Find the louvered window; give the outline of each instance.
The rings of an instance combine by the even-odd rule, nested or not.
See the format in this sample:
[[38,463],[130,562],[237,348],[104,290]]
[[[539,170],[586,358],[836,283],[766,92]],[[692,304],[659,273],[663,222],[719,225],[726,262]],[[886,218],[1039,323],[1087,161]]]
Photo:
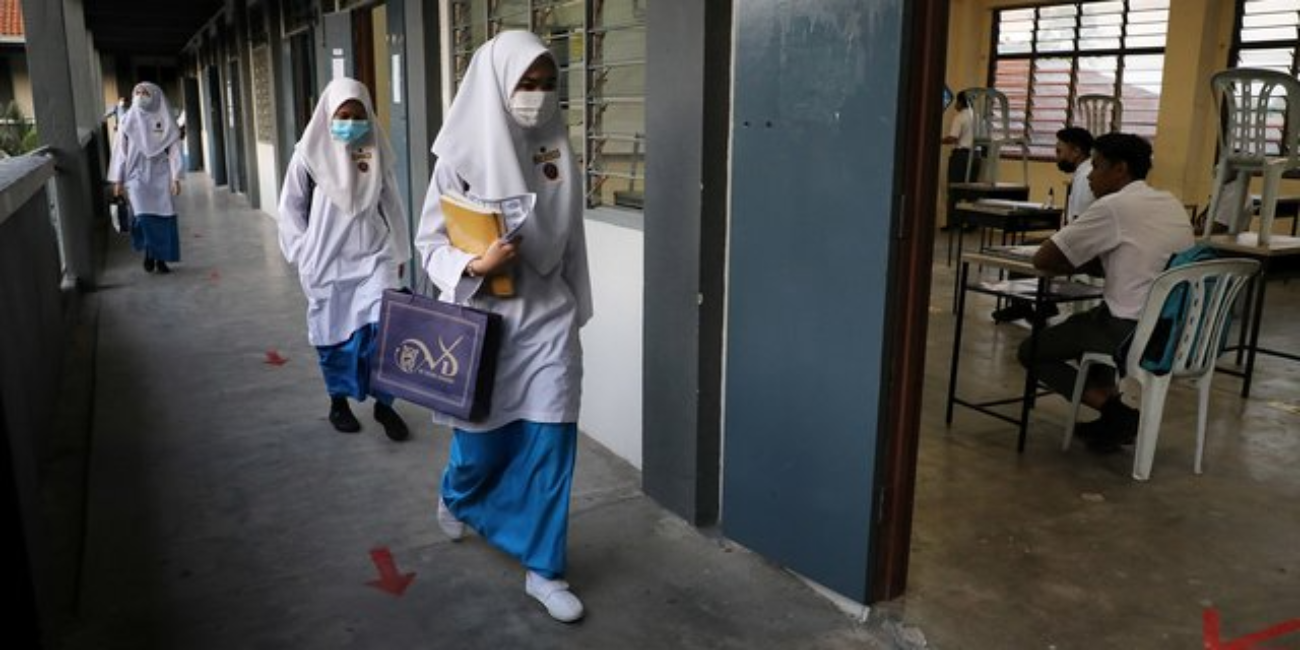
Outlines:
[[[1300,0],[1239,0],[1236,20],[1236,32],[1231,59],[1234,67],[1264,68],[1295,75],[1300,71],[1300,64],[1297,60],[1297,50],[1300,45]],[[1282,152],[1282,135],[1285,129],[1284,105],[1278,104],[1276,113],[1269,116],[1268,147],[1270,153],[1277,154]]]
[[[994,11],[993,57],[990,84],[1008,96],[1014,132],[1028,135],[1031,157],[1052,158],[1056,131],[1073,122],[1076,98],[1084,94],[1103,94],[1117,97],[1123,102],[1122,130],[1155,139],[1161,86],[1170,0],[1108,0],[1104,1],[1058,3]],[[1018,155],[1015,150],[1005,149],[1003,155]]]
[[645,24],[647,0],[446,0],[451,18],[450,33],[453,84],[458,87],[475,49],[498,32],[513,29],[532,30],[547,43],[560,66],[559,93],[573,149],[584,172],[588,207],[613,206],[641,210],[644,191],[645,123]]

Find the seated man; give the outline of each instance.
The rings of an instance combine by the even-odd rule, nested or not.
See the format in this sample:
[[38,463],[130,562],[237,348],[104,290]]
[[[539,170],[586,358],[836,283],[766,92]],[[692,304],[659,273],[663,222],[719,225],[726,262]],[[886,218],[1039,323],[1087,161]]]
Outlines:
[[[1087,130],[1080,127],[1067,127],[1057,131],[1055,148],[1056,166],[1063,172],[1071,175],[1068,197],[1063,214],[1063,224],[1071,223],[1091,205],[1095,198],[1087,180],[1092,169],[1091,160],[1092,136]],[[1012,300],[1008,306],[993,312],[992,316],[995,322],[1007,322],[1034,316],[1033,302],[1023,300]],[[1056,305],[1048,305],[1039,318],[1044,321],[1058,313]]]
[[[1029,339],[1019,347],[1019,361],[1026,367],[1033,363],[1040,381],[1061,395],[1072,394],[1077,372],[1069,362],[1079,359],[1084,352],[1113,353],[1134,328],[1153,279],[1164,270],[1171,255],[1195,244],[1192,229],[1181,202],[1169,193],[1153,189],[1144,181],[1151,166],[1152,147],[1137,135],[1114,133],[1098,137],[1093,144],[1092,167],[1087,180],[1096,199],[1075,221],[1067,225],[1040,246],[1033,261],[1036,268],[1062,275],[1084,272],[1105,276],[1104,301],[1093,309],[1073,315],[1065,321],[1040,332],[1036,357],[1031,357]],[[1122,403],[1112,368],[1094,366],[1081,401],[1101,412],[1100,419],[1076,426],[1076,434],[1095,452],[1110,452],[1134,441],[1138,425],[1138,412]]]

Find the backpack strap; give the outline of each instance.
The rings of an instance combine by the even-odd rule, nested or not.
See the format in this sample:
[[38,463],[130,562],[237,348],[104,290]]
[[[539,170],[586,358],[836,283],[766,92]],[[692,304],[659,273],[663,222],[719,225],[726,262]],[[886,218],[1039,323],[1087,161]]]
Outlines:
[[304,221],[309,224],[313,201],[314,199],[314,192],[316,188],[316,183],[309,169],[304,164],[303,168],[307,178],[307,189],[306,193],[307,199],[307,207]]

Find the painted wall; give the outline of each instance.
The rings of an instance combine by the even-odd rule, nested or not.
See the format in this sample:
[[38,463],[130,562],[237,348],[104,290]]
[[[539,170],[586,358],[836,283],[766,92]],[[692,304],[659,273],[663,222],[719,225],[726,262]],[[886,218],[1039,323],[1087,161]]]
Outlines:
[[[1160,112],[1154,154],[1155,162],[1149,181],[1155,186],[1169,191],[1186,203],[1204,206],[1210,198],[1215,151],[1216,127],[1210,84],[1210,75],[1227,67],[1236,3],[1217,0],[1176,0],[1170,14]],[[987,85],[991,51],[992,9],[1010,6],[1026,6],[1025,0],[951,0],[947,82],[954,92],[966,87]],[[1030,162],[1029,176],[1032,200],[1045,200],[1048,187],[1055,187],[1059,204],[1066,178],[1049,162]],[[1000,180],[1021,180],[1019,160],[1006,160],[999,169]],[[1300,182],[1285,181],[1282,190],[1283,194],[1300,194]],[[955,110],[948,110],[942,126],[946,134]],[[936,212],[942,224],[942,197]],[[941,157],[941,165],[946,165],[947,154]],[[945,176],[946,166],[940,169],[941,178]]]
[[579,425],[582,431],[640,470],[642,462],[642,290],[644,282],[644,237],[642,231],[587,219],[586,227],[595,316],[582,330],[585,366],[582,409]]

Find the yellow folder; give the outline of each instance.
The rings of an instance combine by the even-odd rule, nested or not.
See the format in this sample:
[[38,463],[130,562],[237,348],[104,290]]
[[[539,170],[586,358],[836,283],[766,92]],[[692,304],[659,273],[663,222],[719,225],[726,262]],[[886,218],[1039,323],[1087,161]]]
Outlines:
[[[447,193],[441,196],[440,201],[446,224],[447,233],[452,245],[468,253],[476,255],[483,255],[491,244],[505,233],[505,222],[501,213],[475,204],[461,196]],[[515,295],[512,271],[506,270],[487,277],[489,292],[498,297],[510,297]]]

